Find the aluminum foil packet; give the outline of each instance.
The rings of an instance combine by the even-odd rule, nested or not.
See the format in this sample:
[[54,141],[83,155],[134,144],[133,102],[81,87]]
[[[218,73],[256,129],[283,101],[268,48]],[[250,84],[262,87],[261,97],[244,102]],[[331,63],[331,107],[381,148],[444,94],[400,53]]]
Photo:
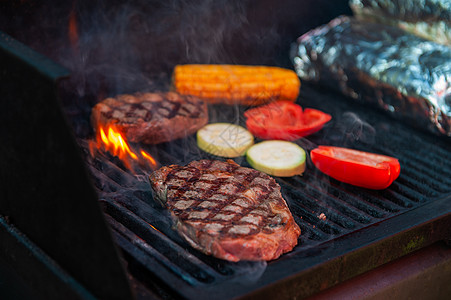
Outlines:
[[451,48],[419,37],[392,26],[378,23],[361,21],[352,17],[340,16],[327,24],[312,30],[299,37],[292,47],[291,57],[294,68],[301,80],[313,82],[336,89],[358,101],[379,107],[398,118],[437,134],[451,137]]
[[370,20],[398,27],[404,30],[439,43],[451,46],[451,0],[350,0],[349,5],[356,17],[365,20]]

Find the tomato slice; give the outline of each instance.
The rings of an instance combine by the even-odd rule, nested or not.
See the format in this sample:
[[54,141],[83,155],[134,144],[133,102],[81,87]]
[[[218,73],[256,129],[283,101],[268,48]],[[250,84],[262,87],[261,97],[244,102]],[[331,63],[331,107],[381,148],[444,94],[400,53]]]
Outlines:
[[246,123],[247,128],[253,135],[262,139],[281,140],[285,140],[292,141],[319,131],[332,117],[330,115],[315,109],[308,108],[303,111],[301,106],[288,101],[278,101],[256,108],[250,109],[243,114],[247,118]]
[[333,178],[340,181],[357,186],[372,189],[384,189],[391,185],[394,180],[400,175],[400,165],[398,159],[388,156],[339,147],[327,146],[320,146],[310,151],[312,162],[319,170]]

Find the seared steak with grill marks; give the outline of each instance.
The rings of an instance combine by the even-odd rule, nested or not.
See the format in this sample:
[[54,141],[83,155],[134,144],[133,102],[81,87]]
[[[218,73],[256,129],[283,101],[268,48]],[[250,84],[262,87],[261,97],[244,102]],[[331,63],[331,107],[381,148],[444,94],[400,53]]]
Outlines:
[[300,229],[294,220],[280,191],[280,187],[273,178],[259,171],[253,169],[242,167],[230,160],[226,162],[211,160],[202,160],[192,162],[186,166],[171,165],[161,168],[150,175],[151,185],[156,197],[170,210],[175,222],[175,228],[193,247],[205,253],[223,259],[236,262],[242,260],[272,260],[277,258],[282,254],[292,250],[297,243],[300,233]]
[[112,125],[117,129],[124,133],[128,141],[135,142],[140,142],[148,144],[157,144],[184,137],[190,134],[194,133],[208,122],[207,105],[199,99],[191,96],[187,96],[172,92],[165,93],[138,93],[131,95],[128,94],[120,95],[114,98],[108,98],[95,105],[92,111],[91,120],[94,127]]

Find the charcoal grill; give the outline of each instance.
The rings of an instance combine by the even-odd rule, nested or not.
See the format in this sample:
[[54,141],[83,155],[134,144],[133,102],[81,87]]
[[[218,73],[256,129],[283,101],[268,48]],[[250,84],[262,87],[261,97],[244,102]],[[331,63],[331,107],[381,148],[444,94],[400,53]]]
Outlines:
[[[46,297],[61,297],[78,299],[105,298],[164,298],[210,299],[213,294],[219,299],[244,298],[261,298],[276,299],[305,298],[439,241],[450,241],[451,235],[451,140],[411,128],[379,111],[309,83],[303,83],[298,103],[305,107],[317,108],[333,115],[333,120],[321,132],[295,142],[308,151],[320,144],[343,146],[397,157],[401,164],[401,175],[388,189],[380,191],[372,191],[338,182],[317,171],[308,158],[304,176],[276,179],[302,232],[298,246],[291,252],[274,261],[266,263],[231,263],[207,256],[193,249],[171,229],[167,214],[153,201],[145,172],[130,173],[113,157],[103,156],[92,158],[88,150],[89,130],[74,131],[74,121],[80,121],[65,103],[71,96],[64,79],[72,75],[59,65],[3,33],[0,37],[0,60],[5,68],[1,75],[4,110],[0,116],[9,124],[1,128],[0,134],[8,143],[1,151],[1,181],[8,184],[0,202],[0,238],[6,243],[0,253],[34,290]],[[190,136],[173,142],[145,148],[163,165],[171,163],[184,164],[200,158],[215,158],[198,150],[194,137]],[[233,109],[217,105],[210,108],[211,120],[241,122],[243,107]],[[30,152],[30,144],[22,140],[32,141],[36,151]],[[38,138],[37,129],[44,130],[44,138]],[[236,162],[248,166],[242,157]],[[32,81],[33,90],[24,89]],[[17,170],[12,177],[9,170]],[[20,135],[12,130],[17,127]]]

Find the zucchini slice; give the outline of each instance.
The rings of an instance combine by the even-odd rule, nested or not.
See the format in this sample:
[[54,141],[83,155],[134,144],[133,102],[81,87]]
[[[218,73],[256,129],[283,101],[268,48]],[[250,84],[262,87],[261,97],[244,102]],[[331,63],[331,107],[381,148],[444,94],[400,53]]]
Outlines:
[[249,148],[246,154],[246,158],[249,164],[254,168],[270,175],[282,177],[290,177],[296,175],[302,175],[305,169],[306,159],[306,154],[304,150],[296,144],[288,141],[273,140],[269,140],[254,145]]
[[231,158],[243,156],[248,148],[254,144],[254,137],[248,130],[241,126],[229,123],[212,123],[205,126],[198,130],[197,135],[197,144],[199,148],[208,153],[218,156]]

